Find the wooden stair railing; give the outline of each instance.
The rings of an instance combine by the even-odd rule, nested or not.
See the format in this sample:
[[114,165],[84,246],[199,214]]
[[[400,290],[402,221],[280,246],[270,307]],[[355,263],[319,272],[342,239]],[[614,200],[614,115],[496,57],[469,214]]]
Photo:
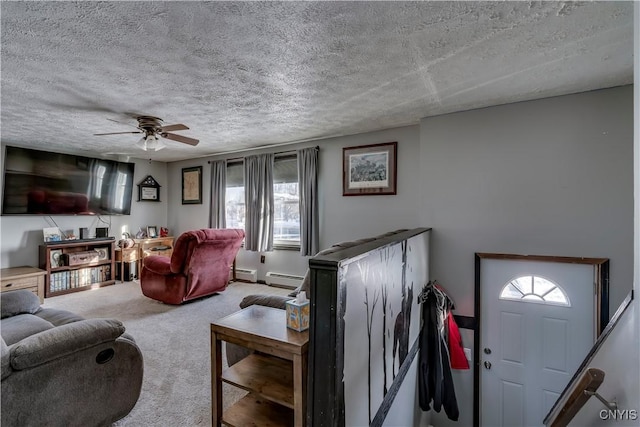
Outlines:
[[604,380],[605,374],[602,370],[595,368],[588,368],[582,375],[569,395],[563,404],[557,406],[555,411],[550,414],[545,421],[546,427],[564,427],[569,423],[586,402],[597,390]]
[[605,374],[602,370],[595,368],[586,368],[589,366],[609,335],[618,323],[626,310],[634,299],[633,289],[623,301],[605,328],[599,336],[591,349],[567,385],[554,405],[544,419],[543,424],[547,427],[564,427],[568,424],[591,396],[595,396],[607,407],[609,411],[613,411],[617,409],[617,403],[608,401],[598,394],[596,391],[604,379]]

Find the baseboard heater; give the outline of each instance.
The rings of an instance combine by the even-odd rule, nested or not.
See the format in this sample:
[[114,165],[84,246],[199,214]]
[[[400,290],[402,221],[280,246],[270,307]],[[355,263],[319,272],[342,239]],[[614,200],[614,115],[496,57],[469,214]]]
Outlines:
[[[257,282],[257,270],[253,269],[236,268],[236,280],[245,281],[255,283]],[[233,278],[233,272],[231,269],[229,275],[231,281]]]
[[265,281],[267,285],[273,286],[294,289],[300,285],[305,278],[301,276],[275,272],[267,272]]

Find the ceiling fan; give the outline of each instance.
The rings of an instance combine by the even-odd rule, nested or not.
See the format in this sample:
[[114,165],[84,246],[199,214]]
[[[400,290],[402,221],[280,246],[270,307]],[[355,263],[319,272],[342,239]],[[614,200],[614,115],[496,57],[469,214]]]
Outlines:
[[163,120],[159,118],[151,116],[137,116],[136,119],[138,122],[137,131],[104,133],[94,134],[96,136],[123,134],[143,134],[143,137],[135,144],[145,151],[158,151],[166,146],[158,137],[164,138],[187,144],[194,146],[198,144],[199,140],[168,132],[173,131],[186,130],[190,128],[182,124],[167,125],[165,126],[162,125]]

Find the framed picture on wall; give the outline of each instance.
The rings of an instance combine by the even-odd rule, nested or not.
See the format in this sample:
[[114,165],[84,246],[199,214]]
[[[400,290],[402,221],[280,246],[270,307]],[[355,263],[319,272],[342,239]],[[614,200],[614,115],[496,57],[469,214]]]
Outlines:
[[397,142],[386,143],[343,148],[343,196],[376,195],[395,195],[397,191],[396,183],[397,173]]
[[154,178],[149,174],[145,179],[138,184],[138,201],[149,201],[160,202],[160,186]]
[[182,204],[202,204],[202,166],[198,166],[196,167],[182,168]]

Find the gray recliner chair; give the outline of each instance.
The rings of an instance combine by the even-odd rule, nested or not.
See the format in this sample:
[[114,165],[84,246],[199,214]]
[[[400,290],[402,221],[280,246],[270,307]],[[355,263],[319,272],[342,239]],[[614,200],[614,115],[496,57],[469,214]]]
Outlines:
[[40,307],[38,296],[24,289],[0,294],[1,374],[1,426],[106,426],[127,415],[134,407],[140,394],[143,375],[143,361],[141,352],[132,337],[125,333],[122,323],[114,319],[85,319],[67,311]]

